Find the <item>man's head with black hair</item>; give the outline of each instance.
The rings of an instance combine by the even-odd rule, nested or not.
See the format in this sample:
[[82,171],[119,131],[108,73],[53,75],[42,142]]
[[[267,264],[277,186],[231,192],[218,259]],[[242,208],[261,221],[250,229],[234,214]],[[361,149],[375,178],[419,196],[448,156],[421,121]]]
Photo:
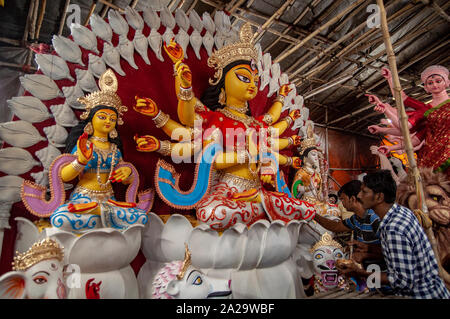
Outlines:
[[363,179],[363,183],[360,194],[359,193],[358,197],[361,201],[365,209],[371,208],[379,204],[393,204],[395,201],[397,188],[396,183],[393,178],[389,170],[379,170],[374,172],[368,173]]

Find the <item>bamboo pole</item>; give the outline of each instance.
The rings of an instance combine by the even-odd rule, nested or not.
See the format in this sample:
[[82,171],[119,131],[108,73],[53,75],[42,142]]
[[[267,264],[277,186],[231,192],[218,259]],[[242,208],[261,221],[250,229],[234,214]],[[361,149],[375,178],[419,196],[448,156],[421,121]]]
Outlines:
[[67,16],[67,11],[70,4],[70,0],[66,0],[64,7],[62,16],[60,21],[58,33],[59,36],[62,35],[63,30],[65,25],[65,21]]
[[94,12],[97,5],[96,1],[94,1],[91,5],[89,12],[87,16],[83,25],[86,26],[89,24],[90,18]]
[[[380,10],[381,26],[385,47],[390,69],[392,74],[393,86],[393,90],[401,129],[405,145],[405,149],[407,156],[410,170],[413,176],[416,189],[419,210],[428,215],[428,210],[425,199],[421,176],[414,157],[414,153],[410,133],[408,127],[408,119],[401,95],[402,90],[398,74],[395,54],[391,42],[383,0],[376,0]],[[442,279],[444,278],[444,274],[440,260],[436,241],[431,227],[423,227],[429,239],[436,258],[437,263],[439,267],[439,273]]]
[[366,0],[358,0],[344,10],[342,11],[326,23],[324,24],[313,32],[308,35],[307,37],[302,40],[287,52],[277,57],[274,62],[279,63],[296,51],[300,48],[307,42],[311,40],[316,35],[323,31],[323,30],[327,28],[338,21],[341,17],[345,15],[365,1]]
[[37,22],[36,35],[35,37],[37,41],[39,38],[40,32],[43,21],[44,15],[45,15],[46,7],[47,0],[42,0],[41,5],[41,7],[38,20]]
[[36,0],[31,0],[29,7],[28,13],[24,30],[24,33],[22,41],[25,44],[28,40],[29,35],[30,31],[32,15],[34,11],[35,1]]
[[34,0],[34,7],[32,15],[32,19],[30,27],[30,40],[34,40],[35,39],[36,31],[36,25],[38,14],[39,4],[39,0]]
[[[139,1],[139,0],[133,0],[130,5],[130,7],[134,9],[138,3]],[[185,2],[183,1],[182,1],[180,2]]]

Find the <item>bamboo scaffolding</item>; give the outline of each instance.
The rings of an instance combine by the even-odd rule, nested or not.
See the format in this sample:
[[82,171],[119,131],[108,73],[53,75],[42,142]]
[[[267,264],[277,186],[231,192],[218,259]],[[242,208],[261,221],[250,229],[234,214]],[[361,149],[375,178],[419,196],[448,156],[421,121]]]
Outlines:
[[[286,34],[294,28],[303,18],[309,11],[313,11],[312,10],[311,8],[315,7],[320,1],[321,0],[314,0],[309,6],[308,4],[296,19],[295,19],[293,23],[284,30],[283,30],[282,34],[286,35]],[[271,43],[268,47],[264,48],[264,51],[268,51],[281,40],[278,37],[276,40]]]
[[[131,4],[130,3],[130,7],[134,9],[138,3],[140,1],[138,0],[133,0]],[[184,1],[181,1],[182,4]]]
[[261,27],[261,31],[256,37],[253,41],[258,42],[262,37],[266,31],[266,29],[272,25],[275,19],[279,19],[286,10],[286,9],[292,5],[295,0],[288,0],[290,1],[285,1],[283,5],[268,19],[266,21]]
[[[390,69],[392,74],[393,86],[393,91],[397,108],[398,116],[400,121],[400,125],[405,145],[405,149],[407,156],[409,165],[409,169],[412,173],[416,190],[417,199],[418,203],[417,208],[428,215],[428,210],[425,199],[421,176],[414,157],[414,153],[410,133],[408,127],[408,119],[401,95],[402,90],[397,70],[397,66],[395,54],[391,43],[387,20],[383,0],[377,0],[377,3],[380,9],[381,25],[381,29],[385,43],[385,47]],[[432,228],[424,226],[424,229],[429,239],[436,258],[437,263],[439,267],[439,275],[444,279],[444,272],[441,265],[436,240]]]
[[[377,28],[372,28],[361,35],[354,41],[342,50],[336,55],[336,59],[340,59],[342,57],[363,39],[368,36],[376,32]],[[407,4],[407,5],[395,13],[389,18],[389,22],[390,22],[400,17],[405,14],[410,13],[415,7],[411,4]],[[323,70],[330,64],[334,61],[329,61],[325,63],[314,68],[307,73],[304,77],[307,78],[314,75]]]
[[33,10],[31,23],[30,28],[30,40],[34,40],[35,39],[36,31],[36,26],[38,15],[39,4],[39,0],[34,0],[34,6]]
[[437,14],[443,18],[448,22],[450,22],[450,18],[446,13],[443,8],[440,7],[435,1],[425,0],[421,0],[425,5],[429,6],[434,10],[435,10]]
[[314,36],[318,34],[322,31],[330,26],[335,23],[342,17],[358,6],[366,0],[357,0],[351,5],[342,11],[326,23],[324,24],[313,32],[308,35],[307,37],[302,40],[287,52],[283,54],[278,56],[274,61],[278,63],[282,61],[300,48],[307,42],[311,40]]

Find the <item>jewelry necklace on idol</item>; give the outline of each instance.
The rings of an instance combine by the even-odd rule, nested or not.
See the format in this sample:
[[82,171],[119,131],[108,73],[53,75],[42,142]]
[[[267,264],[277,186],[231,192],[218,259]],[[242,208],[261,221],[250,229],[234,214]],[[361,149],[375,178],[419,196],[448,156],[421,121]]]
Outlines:
[[101,142],[103,142],[103,143],[108,141],[108,137],[98,137],[94,135],[90,137],[92,138],[91,139]]
[[96,173],[97,181],[101,188],[104,189],[110,184],[110,179],[114,170],[115,162],[116,158],[117,148],[116,144],[111,144],[112,146],[112,152],[111,150],[112,155],[110,171],[107,179],[106,183],[102,183],[101,181],[100,168],[101,162],[100,157],[106,161],[109,154],[110,154],[109,149],[105,159],[104,156],[105,150],[102,150],[97,147],[93,143],[94,150],[98,151],[97,154],[97,164]]

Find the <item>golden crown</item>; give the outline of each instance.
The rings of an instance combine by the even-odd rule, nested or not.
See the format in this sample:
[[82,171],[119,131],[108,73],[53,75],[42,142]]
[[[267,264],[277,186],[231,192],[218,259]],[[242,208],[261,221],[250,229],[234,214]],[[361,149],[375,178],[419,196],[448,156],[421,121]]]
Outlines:
[[185,242],[185,257],[180,271],[177,275],[177,279],[179,280],[183,279],[184,276],[188,268],[191,264],[191,254],[188,248],[188,246]]
[[23,271],[44,260],[53,259],[63,260],[64,254],[63,248],[54,240],[50,238],[46,238],[33,244],[31,248],[27,251],[23,253],[16,252],[16,255],[13,260],[13,270],[18,271]]
[[250,23],[245,23],[241,28],[239,34],[239,42],[229,44],[213,52],[207,62],[209,67],[216,69],[214,76],[214,80],[210,78],[209,83],[212,85],[216,85],[222,77],[223,69],[229,64],[237,60],[254,61],[256,66],[258,54],[253,42],[253,33]]
[[314,136],[314,133],[311,122],[309,121],[307,121],[306,137],[302,140],[300,144],[299,149],[300,154],[304,154],[302,153],[307,149],[311,147],[317,147],[317,143]]
[[337,242],[338,241],[333,240],[332,236],[329,233],[325,232],[322,236],[320,241],[317,242],[310,250],[310,252],[313,252],[319,248],[325,246],[329,246],[338,248],[342,250],[343,249],[342,245]]
[[107,69],[101,76],[99,80],[99,84],[100,90],[89,94],[83,97],[78,98],[79,102],[85,105],[86,111],[81,114],[80,118],[84,120],[88,118],[91,109],[99,105],[109,106],[115,108],[118,114],[118,119],[117,124],[122,126],[123,122],[122,117],[123,113],[127,111],[127,107],[122,105],[122,102],[120,98],[116,93],[118,86],[118,82],[116,77],[114,73],[111,69]]

